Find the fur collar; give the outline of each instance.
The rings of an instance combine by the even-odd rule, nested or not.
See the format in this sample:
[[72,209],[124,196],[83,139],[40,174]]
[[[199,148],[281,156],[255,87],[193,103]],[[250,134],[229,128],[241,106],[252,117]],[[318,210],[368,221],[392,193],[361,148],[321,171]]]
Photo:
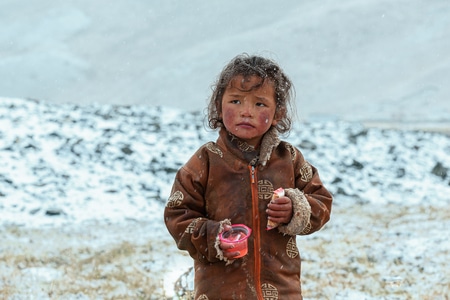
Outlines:
[[269,130],[264,136],[261,143],[260,150],[260,158],[259,162],[263,167],[266,166],[266,165],[269,160],[273,150],[274,149],[280,144],[280,140],[278,136],[278,132],[276,128],[272,126]]

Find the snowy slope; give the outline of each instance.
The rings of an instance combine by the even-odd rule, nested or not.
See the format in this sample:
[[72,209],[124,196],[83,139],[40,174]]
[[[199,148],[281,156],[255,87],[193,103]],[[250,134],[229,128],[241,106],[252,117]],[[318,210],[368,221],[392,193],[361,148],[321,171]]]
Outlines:
[[[203,116],[197,113],[188,113],[160,107],[152,108],[141,106],[128,107],[105,105],[78,106],[72,105],[57,105],[17,99],[1,99],[0,114],[2,168],[0,176],[1,195],[6,201],[2,201],[2,222],[30,226],[58,222],[76,222],[88,219],[109,219],[117,221],[128,218],[140,220],[145,219],[156,206],[164,204],[169,194],[174,173],[202,143],[216,139],[215,133],[206,131],[203,126]],[[432,205],[446,206],[450,198],[450,143],[447,136],[428,132],[405,132],[392,130],[366,129],[357,123],[335,122],[302,123],[288,138],[290,142],[301,148],[308,159],[319,168],[323,178],[334,194],[347,196],[360,202],[414,204],[425,201]]]

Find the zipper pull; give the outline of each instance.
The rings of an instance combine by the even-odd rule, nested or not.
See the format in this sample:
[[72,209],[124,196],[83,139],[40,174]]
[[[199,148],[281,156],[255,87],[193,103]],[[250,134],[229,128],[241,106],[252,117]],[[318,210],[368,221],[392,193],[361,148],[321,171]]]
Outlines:
[[251,165],[251,182],[252,184],[255,183],[255,169],[254,165]]

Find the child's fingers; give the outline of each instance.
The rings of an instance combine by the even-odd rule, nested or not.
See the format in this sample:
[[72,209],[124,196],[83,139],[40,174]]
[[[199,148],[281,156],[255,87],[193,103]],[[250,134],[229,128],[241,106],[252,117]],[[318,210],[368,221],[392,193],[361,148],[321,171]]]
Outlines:
[[271,201],[268,205],[268,209],[266,211],[267,214],[269,219],[275,222],[280,223],[288,223],[290,220],[292,216],[292,204],[291,200],[287,197],[280,197],[282,198],[275,199]]
[[292,208],[292,206],[288,204],[269,204],[268,207],[269,210],[274,212],[283,211],[290,211]]
[[273,220],[275,220],[277,218],[284,218],[290,215],[288,210],[273,210],[269,209],[265,212],[267,212],[269,218]]
[[289,198],[285,196],[282,197],[274,199],[273,199],[269,202],[272,204],[286,204],[291,203],[291,202],[290,198]]
[[228,231],[232,229],[232,226],[227,224],[224,224],[223,227],[223,232]]
[[223,250],[228,250],[234,248],[234,245],[233,244],[221,242],[220,244],[220,248]]
[[272,210],[273,211],[290,211],[292,208],[292,204],[290,199],[286,197],[282,197],[271,201],[268,205],[268,209]]
[[228,258],[226,259],[231,259],[235,258],[235,257],[240,255],[240,252],[238,251],[235,251],[231,252],[225,252],[223,253],[224,257]]
[[222,242],[220,243],[220,247],[223,251],[223,254],[225,258],[231,259],[239,255],[241,253],[238,251],[232,251],[232,250],[234,247],[234,245],[232,244]]

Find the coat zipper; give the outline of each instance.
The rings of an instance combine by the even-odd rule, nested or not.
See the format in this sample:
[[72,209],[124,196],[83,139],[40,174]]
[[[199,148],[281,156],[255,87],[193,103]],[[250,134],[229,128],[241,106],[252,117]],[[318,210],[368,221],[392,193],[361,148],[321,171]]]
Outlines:
[[258,200],[257,175],[257,170],[254,165],[249,165],[250,174],[251,180],[252,204],[253,225],[254,235],[254,258],[255,262],[254,266],[255,278],[254,277],[256,287],[257,297],[258,299],[263,300],[263,297],[261,289],[261,276],[260,278],[261,270],[261,259],[259,251],[261,247],[260,234],[260,221],[258,204]]

